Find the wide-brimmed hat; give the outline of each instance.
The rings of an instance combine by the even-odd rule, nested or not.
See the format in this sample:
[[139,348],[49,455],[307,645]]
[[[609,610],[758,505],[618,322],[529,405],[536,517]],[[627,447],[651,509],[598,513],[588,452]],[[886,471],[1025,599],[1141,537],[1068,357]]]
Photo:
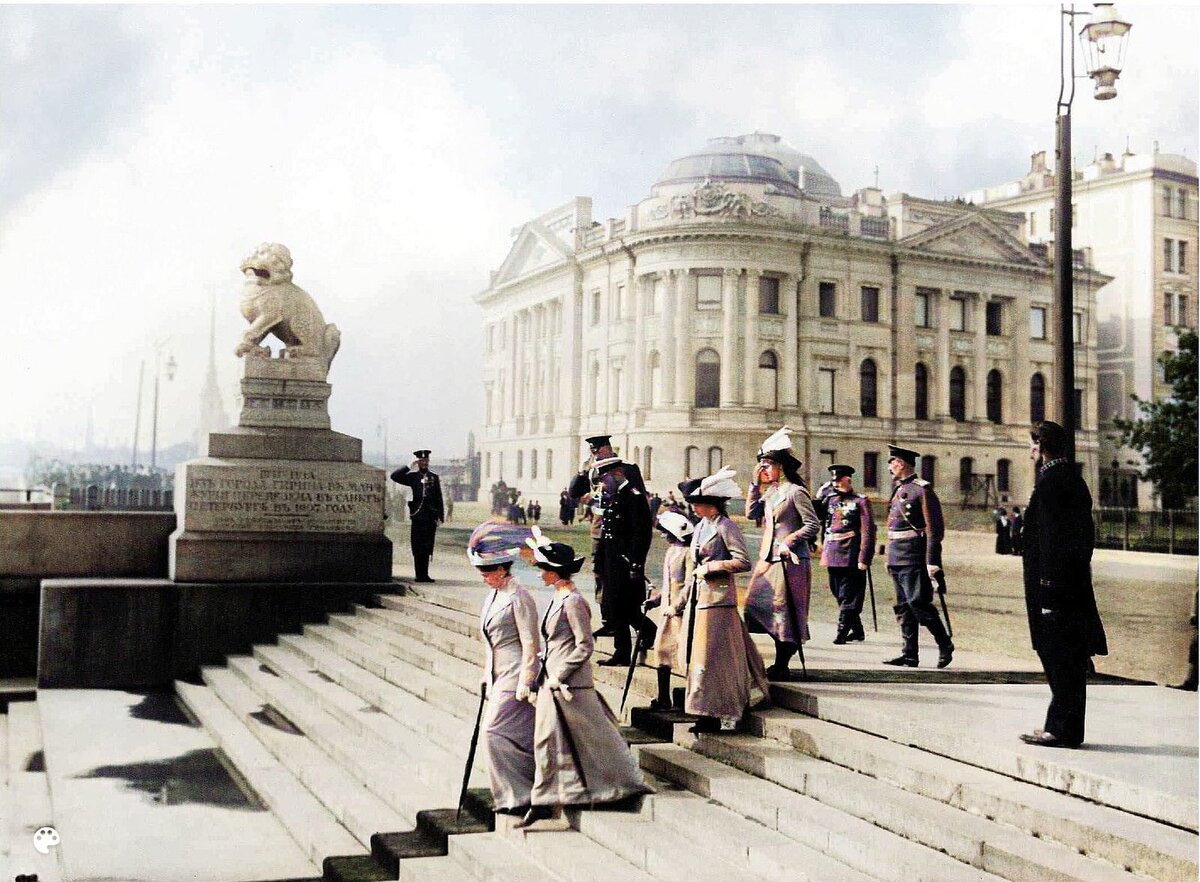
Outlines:
[[686,500],[691,503],[712,504],[720,504],[732,499],[742,498],[742,493],[734,479],[737,471],[726,466],[713,474],[703,478],[690,480],[678,485]]
[[659,530],[669,537],[686,544],[691,538],[694,532],[694,526],[684,515],[673,511],[665,511],[657,515],[656,525]]
[[790,471],[797,471],[803,463],[792,452],[792,441],[790,435],[792,431],[789,426],[784,426],[773,434],[762,443],[756,455],[757,460],[769,459],[776,462]]
[[472,565],[478,567],[486,567],[513,562],[519,554],[521,542],[527,534],[527,530],[504,523],[487,521],[477,527],[470,536],[467,547],[467,557]]
[[536,525],[532,529],[533,536],[524,541],[532,549],[535,565],[541,569],[548,570],[567,576],[576,574],[582,567],[586,557],[576,555],[572,547],[564,543],[550,541]]

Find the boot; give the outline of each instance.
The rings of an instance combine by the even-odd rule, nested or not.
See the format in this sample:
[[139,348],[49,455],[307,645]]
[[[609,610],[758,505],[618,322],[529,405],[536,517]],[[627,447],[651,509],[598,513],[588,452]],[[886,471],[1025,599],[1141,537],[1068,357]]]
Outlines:
[[846,614],[849,618],[846,639],[847,642],[861,642],[865,641],[865,630],[859,613],[855,612],[850,612]]
[[717,717],[704,716],[699,717],[694,725],[687,730],[693,734],[707,734],[716,733],[721,731],[721,722]]
[[657,677],[658,695],[650,704],[651,710],[666,711],[671,709],[671,668],[667,666],[659,666],[657,670]]
[[773,664],[766,669],[766,673],[769,680],[790,680],[789,660],[797,653],[796,644],[777,641],[775,645],[776,651],[776,658]]
[[552,808],[547,806],[532,806],[521,820],[517,821],[513,826],[515,828],[525,828],[541,820],[547,820],[554,817],[554,812]]
[[418,557],[414,556],[415,581],[421,583],[429,583],[433,582],[428,573],[429,558],[424,556]]
[[836,645],[842,645],[848,642],[850,630],[848,618],[851,614],[843,610],[839,612],[837,632],[833,642]]
[[955,648],[953,642],[947,638],[946,642],[939,647],[939,655],[937,663],[937,668],[941,669],[947,667],[951,662]]
[[896,604],[893,608],[901,633],[903,644],[902,653],[895,658],[882,662],[885,664],[895,666],[918,667],[918,623],[905,604]]

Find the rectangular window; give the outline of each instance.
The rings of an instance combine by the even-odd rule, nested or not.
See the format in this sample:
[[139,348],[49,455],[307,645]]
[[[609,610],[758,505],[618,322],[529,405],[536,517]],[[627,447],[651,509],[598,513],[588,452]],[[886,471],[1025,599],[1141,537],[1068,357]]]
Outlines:
[[1003,332],[1003,324],[1002,320],[1003,310],[1003,303],[999,301],[990,301],[986,303],[986,333],[990,336],[1000,336]]
[[1179,218],[1186,219],[1187,215],[1186,207],[1187,199],[1186,191],[1181,187],[1176,194],[1176,209],[1175,216]]
[[1055,210],[1052,206],[1049,210],[1049,227],[1052,234],[1056,230],[1055,221]]
[[1177,307],[1176,324],[1180,326],[1189,327],[1188,310],[1188,296],[1180,293],[1177,300]]
[[1071,225],[1073,229],[1077,226],[1077,219],[1078,213],[1076,204],[1072,204],[1071,209]]
[[822,449],[819,451],[823,461],[822,465],[824,471],[830,466],[837,463],[837,453],[836,449]]
[[1030,338],[1042,340],[1046,339],[1046,315],[1047,311],[1045,307],[1033,306],[1030,310]]
[[865,452],[863,462],[863,486],[867,488],[878,488],[878,468],[879,452]]
[[1174,272],[1174,258],[1175,252],[1173,239],[1163,239],[1163,248],[1164,270],[1167,272]]
[[593,326],[599,324],[601,311],[601,293],[599,289],[592,291],[591,306],[591,314],[590,319]]
[[832,318],[836,316],[836,284],[831,282],[819,282],[819,316]]
[[1176,272],[1187,274],[1187,242],[1184,240],[1178,240],[1177,245],[1177,249]]
[[1036,236],[1037,232],[1036,216],[1036,212],[1030,212],[1028,216],[1028,224],[1029,236],[1032,237]]
[[612,306],[612,312],[610,320],[617,321],[623,317],[624,303],[624,285],[617,285],[613,293]]
[[1174,324],[1173,315],[1173,295],[1169,292],[1165,292],[1163,299],[1163,319],[1164,325],[1170,326]]
[[652,283],[645,299],[645,315],[656,315],[660,313],[663,296],[663,292],[665,285],[665,281],[661,279],[655,279]]
[[918,289],[915,296],[915,326],[928,328],[932,326],[931,321],[931,299],[932,291],[925,289]]
[[875,323],[879,321],[879,307],[880,291],[878,287],[868,286],[861,287],[861,321]]
[[777,315],[781,312],[779,307],[780,301],[780,279],[772,277],[760,277],[759,282],[759,311],[762,314]]
[[967,331],[967,303],[965,298],[961,297],[952,297],[949,302],[949,326],[952,331]]
[[1072,326],[1073,344],[1080,345],[1083,335],[1083,316],[1081,312],[1074,312]]
[[818,373],[819,413],[834,414],[834,397],[835,373],[834,369],[820,368]]
[[1172,195],[1170,187],[1165,185],[1161,187],[1162,209],[1162,215],[1169,217],[1172,213]]
[[1082,389],[1076,388],[1074,391],[1074,399],[1075,421],[1077,427],[1084,427],[1084,398]]
[[698,275],[697,280],[697,297],[696,308],[702,310],[712,310],[721,308],[722,294],[721,290],[722,284],[722,277],[718,275]]

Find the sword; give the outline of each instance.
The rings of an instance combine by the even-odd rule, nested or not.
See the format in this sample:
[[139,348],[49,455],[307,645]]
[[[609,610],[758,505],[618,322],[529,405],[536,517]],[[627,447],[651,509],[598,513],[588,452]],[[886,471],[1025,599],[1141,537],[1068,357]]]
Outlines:
[[[638,658],[642,639],[641,633],[638,631],[631,654],[631,658],[622,695],[618,716],[623,715],[624,708],[638,662]],[[661,604],[661,597],[657,603],[649,599],[642,604],[641,610],[644,617],[648,609]],[[653,593],[654,587],[648,578],[643,577],[645,585]]]
[[469,780],[475,757],[480,730],[483,711],[487,698],[486,684],[480,683],[480,701],[463,775],[456,815],[456,822],[460,820],[462,808],[467,792]]
[[871,567],[868,565],[866,572],[868,586],[871,604],[874,631],[878,633],[878,625],[877,620],[875,595],[873,587],[873,580]]
[[953,636],[952,626],[945,599],[945,596],[947,588],[944,570],[939,569],[935,580],[942,611],[946,621],[947,633],[949,637]]
[[689,618],[685,658],[685,670],[690,683],[690,664],[692,655],[696,615],[696,611],[698,600],[699,582],[703,577],[693,572],[691,588],[691,595],[689,599]]

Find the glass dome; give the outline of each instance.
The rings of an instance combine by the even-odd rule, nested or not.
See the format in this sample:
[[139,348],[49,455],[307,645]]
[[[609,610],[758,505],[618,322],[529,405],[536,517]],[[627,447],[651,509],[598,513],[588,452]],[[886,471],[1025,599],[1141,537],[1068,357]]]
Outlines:
[[777,135],[761,132],[751,134],[710,139],[702,151],[674,161],[656,183],[660,185],[708,179],[742,181],[773,185],[782,192],[795,196],[802,190],[810,196],[841,198],[841,185],[812,157],[801,153]]

